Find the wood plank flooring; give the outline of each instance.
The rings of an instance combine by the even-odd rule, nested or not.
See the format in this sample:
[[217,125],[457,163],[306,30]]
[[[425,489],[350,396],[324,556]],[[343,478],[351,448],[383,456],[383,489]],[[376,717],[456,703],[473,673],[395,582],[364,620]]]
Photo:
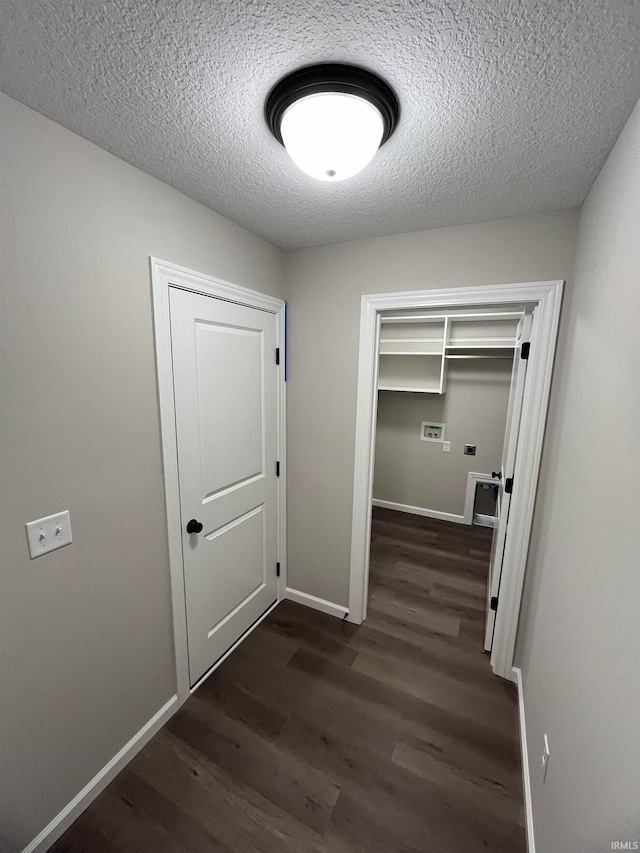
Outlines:
[[492,531],[374,509],[369,617],[360,627],[286,601],[225,661],[52,848],[58,853],[202,853],[214,851],[419,853],[465,853],[525,850],[515,690],[512,685],[493,676],[483,648],[485,586]]

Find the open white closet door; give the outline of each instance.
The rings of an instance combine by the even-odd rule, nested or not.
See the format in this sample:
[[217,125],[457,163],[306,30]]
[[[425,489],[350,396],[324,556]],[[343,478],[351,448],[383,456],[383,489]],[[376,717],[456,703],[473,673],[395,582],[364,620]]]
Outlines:
[[511,383],[501,467],[496,509],[496,524],[493,537],[487,592],[486,624],[484,648],[489,652],[492,648],[496,614],[507,531],[511,493],[512,491],[525,380],[528,361],[523,352],[523,345],[529,342],[532,319],[532,314],[526,312],[518,323]]

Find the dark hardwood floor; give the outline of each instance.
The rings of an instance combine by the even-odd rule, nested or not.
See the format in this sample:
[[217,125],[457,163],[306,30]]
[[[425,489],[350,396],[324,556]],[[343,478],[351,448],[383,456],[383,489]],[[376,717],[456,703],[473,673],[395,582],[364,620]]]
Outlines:
[[223,851],[313,851],[401,853],[465,853],[525,850],[516,697],[513,685],[493,676],[483,646],[485,585],[492,531],[376,509],[374,513],[369,616],[359,627],[289,602],[282,603],[199,689],[54,846],[55,853],[173,853]]

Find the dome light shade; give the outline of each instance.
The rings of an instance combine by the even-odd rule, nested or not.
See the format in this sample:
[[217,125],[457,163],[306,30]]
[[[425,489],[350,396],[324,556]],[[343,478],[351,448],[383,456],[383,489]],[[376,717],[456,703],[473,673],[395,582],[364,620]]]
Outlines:
[[275,137],[283,144],[294,163],[305,173],[321,181],[336,182],[353,176],[365,168],[394,130],[399,118],[399,104],[394,92],[379,76],[355,66],[336,64],[321,64],[300,69],[282,79],[272,90],[267,99],[265,108],[266,120]]
[[327,92],[309,95],[296,101],[285,110],[281,123],[281,132],[285,148],[293,161],[304,173],[323,181],[339,181],[351,177],[361,171],[373,158],[380,145],[384,129],[381,113],[369,102],[351,94]]

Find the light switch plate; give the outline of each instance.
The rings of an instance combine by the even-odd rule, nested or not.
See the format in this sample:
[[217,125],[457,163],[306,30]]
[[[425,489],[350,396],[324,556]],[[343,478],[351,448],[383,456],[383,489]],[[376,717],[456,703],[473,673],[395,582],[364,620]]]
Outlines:
[[50,516],[27,523],[26,528],[31,560],[51,551],[72,543],[72,536],[69,511],[64,511]]
[[442,448],[443,452],[450,452],[451,446],[451,442],[449,441],[445,441],[443,442],[443,446]]

